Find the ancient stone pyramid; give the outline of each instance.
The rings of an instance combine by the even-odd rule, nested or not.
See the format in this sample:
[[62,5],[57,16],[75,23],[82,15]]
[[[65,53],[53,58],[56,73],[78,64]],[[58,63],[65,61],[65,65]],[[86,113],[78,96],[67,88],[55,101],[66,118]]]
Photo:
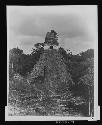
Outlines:
[[[31,83],[35,84],[35,79],[38,79],[36,85],[43,86],[49,91],[52,91],[54,93],[62,93],[68,90],[70,84],[73,84],[73,82],[71,78],[70,73],[67,72],[65,62],[64,64],[64,60],[62,56],[57,49],[48,49],[43,51],[45,52],[42,54],[41,55],[39,60],[35,66],[34,64],[34,67],[31,73],[28,78]],[[43,78],[41,82],[40,81],[40,85],[39,82],[38,82],[40,78]]]

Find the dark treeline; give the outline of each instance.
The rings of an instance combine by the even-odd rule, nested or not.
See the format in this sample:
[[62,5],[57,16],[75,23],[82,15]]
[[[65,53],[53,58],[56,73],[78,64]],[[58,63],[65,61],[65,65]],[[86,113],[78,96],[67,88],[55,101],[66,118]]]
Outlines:
[[[20,75],[25,76],[32,71],[33,68],[35,64],[36,64],[40,57],[40,54],[42,54],[44,50],[44,49],[42,46],[41,48],[37,49],[39,48],[33,49],[33,50],[31,54],[25,54],[24,55],[23,50],[22,50],[18,48],[14,48],[9,51],[10,58],[9,62],[10,60],[9,66],[10,64],[10,70],[12,67],[11,64],[12,66],[13,64],[13,69],[15,73],[19,73]],[[61,53],[65,60],[65,62],[67,66],[68,70],[71,74],[73,78],[74,81],[77,81],[78,77],[79,77],[84,74],[84,73],[89,66],[91,64],[86,60],[89,58],[93,58],[94,56],[94,50],[92,49],[88,49],[87,51],[83,52],[79,53],[81,54],[73,55],[72,53],[68,53],[64,50],[65,49],[60,47],[60,48],[57,50]]]
[[[26,74],[32,71],[31,70],[33,69],[33,67],[39,59],[40,57],[41,52],[42,54],[42,49],[36,50],[32,50],[34,51],[30,54],[27,54],[27,55],[23,53],[24,52],[20,49],[18,48],[14,48],[10,50],[9,53],[9,58],[10,58],[9,62],[10,60],[9,64],[10,72],[12,68],[14,69],[12,70],[16,73],[19,73],[20,75],[24,76],[28,75]],[[13,64],[13,67],[12,66]]]

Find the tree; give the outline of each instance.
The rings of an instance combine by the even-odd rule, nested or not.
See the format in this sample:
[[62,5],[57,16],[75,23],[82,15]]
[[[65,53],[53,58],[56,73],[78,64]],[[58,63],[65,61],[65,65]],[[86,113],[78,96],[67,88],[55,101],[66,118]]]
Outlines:
[[79,84],[83,84],[87,86],[93,86],[94,82],[94,58],[90,58],[90,60],[88,57],[87,62],[88,63],[90,64],[88,64],[89,66],[87,69],[85,74],[81,77],[80,77],[78,85]]
[[82,84],[84,87],[85,89],[86,87],[88,95],[87,98],[88,96],[89,108],[89,116],[92,115],[93,117],[94,113],[93,115],[94,103],[94,58],[88,58],[86,61],[90,64],[88,68],[87,69],[87,73],[85,74],[81,77],[80,78],[78,84]]
[[[52,32],[47,32],[45,39],[45,40],[44,44],[49,46],[58,46],[59,45],[58,41],[58,37],[57,33],[53,30],[50,31]],[[52,48],[53,48],[54,47],[52,47]]]
[[60,53],[67,62],[67,52],[63,49],[65,48],[60,47],[59,50]]
[[19,65],[18,67],[18,65],[20,60],[20,56],[23,54],[23,50],[22,50],[17,47],[18,48],[14,48],[9,51],[9,69],[11,70],[9,70],[12,75],[11,71],[12,72],[17,72],[18,70]]
[[94,49],[88,49],[87,51],[83,52],[80,53],[82,59],[85,60],[88,58],[94,58]]
[[19,55],[23,54],[23,50],[22,50],[17,47],[18,48],[14,48],[9,51],[9,53],[11,56],[15,55]]
[[44,43],[37,43],[33,46],[35,46],[38,51],[40,48],[44,47]]
[[32,55],[34,55],[36,53],[42,53],[44,49],[44,43],[38,43],[34,44],[34,46],[36,48],[32,48],[31,56]]

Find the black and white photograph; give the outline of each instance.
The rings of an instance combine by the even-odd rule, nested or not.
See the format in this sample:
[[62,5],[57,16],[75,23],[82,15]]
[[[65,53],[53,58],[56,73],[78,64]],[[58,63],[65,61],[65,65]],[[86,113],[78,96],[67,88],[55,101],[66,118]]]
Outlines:
[[6,6],[7,15],[7,101],[6,120],[24,120],[29,121],[62,120],[95,120],[99,119],[99,112],[100,112],[98,104],[98,18],[97,5],[68,5],[46,6],[11,6]]

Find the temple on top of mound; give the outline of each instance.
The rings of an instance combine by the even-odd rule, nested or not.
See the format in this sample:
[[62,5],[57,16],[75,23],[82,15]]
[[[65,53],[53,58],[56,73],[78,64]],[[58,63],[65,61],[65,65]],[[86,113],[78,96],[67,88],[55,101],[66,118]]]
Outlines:
[[68,91],[69,85],[74,84],[74,83],[69,72],[68,72],[66,64],[64,63],[64,59],[63,57],[58,50],[53,48],[54,46],[58,46],[59,44],[57,40],[58,40],[57,33],[53,30],[52,29],[50,33],[49,31],[46,35],[44,45],[50,46],[49,47],[48,49],[44,49],[44,51],[40,56],[39,61],[35,64],[33,69],[31,73],[28,78],[31,83],[34,84],[40,89],[43,87],[44,88],[46,88],[46,90],[50,91],[50,90],[55,93],[63,93],[67,91]]
[[[53,30],[50,31],[52,32],[47,32],[45,39],[44,46],[46,46],[50,47],[50,49],[52,49],[55,48],[53,49],[57,48],[58,44],[59,46],[58,39],[58,34]],[[45,47],[45,48],[46,48],[47,47]]]

